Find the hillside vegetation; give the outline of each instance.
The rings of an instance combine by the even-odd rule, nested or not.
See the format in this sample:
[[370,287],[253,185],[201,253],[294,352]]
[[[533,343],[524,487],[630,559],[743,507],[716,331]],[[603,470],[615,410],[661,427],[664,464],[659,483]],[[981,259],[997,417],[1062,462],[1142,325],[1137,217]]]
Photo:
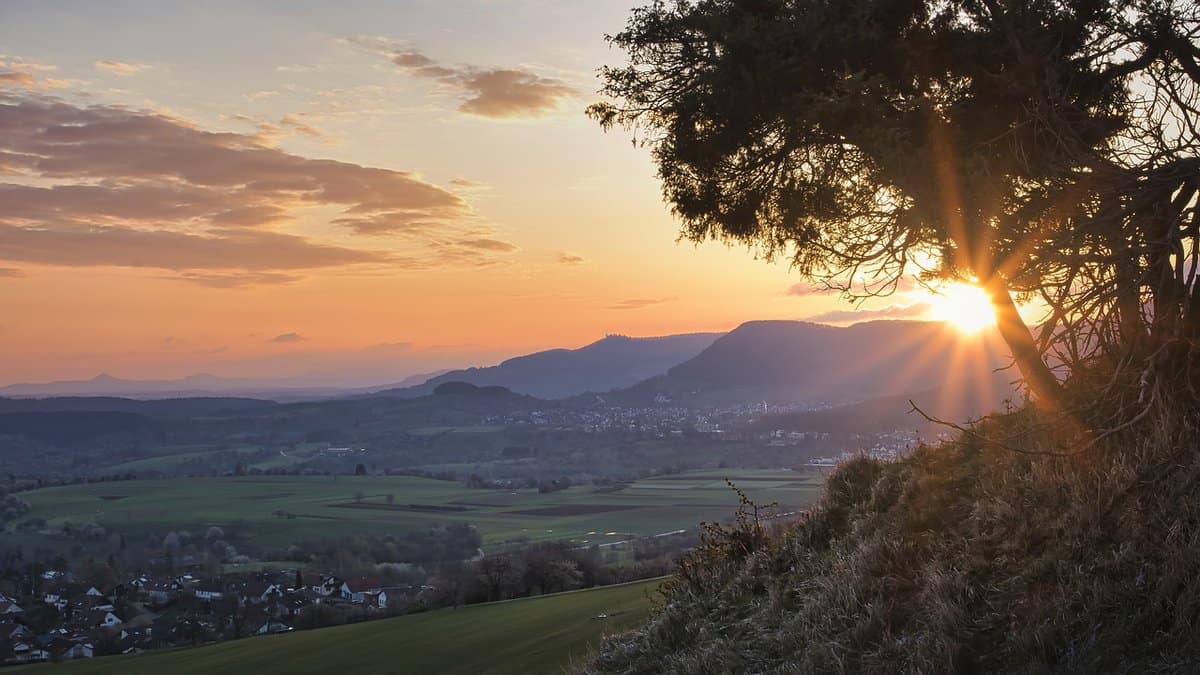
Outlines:
[[606,633],[624,629],[646,618],[658,580],[410,615],[399,618],[297,633],[239,640],[197,648],[12,669],[14,673],[78,675],[119,672],[128,675],[192,674],[257,675],[264,673],[335,673],[346,675],[385,673],[504,674],[560,673],[572,660],[584,656]]
[[705,543],[666,586],[667,602],[644,627],[608,642],[582,673],[844,672],[849,673],[1022,672],[1026,673],[1197,672],[1200,664],[1200,483],[1195,428],[1180,423],[1157,427],[1187,431],[1118,434],[1081,452],[1064,455],[1034,411],[1023,410],[986,422],[955,441],[920,449],[900,461],[853,460],[831,475],[820,503],[796,523],[777,533],[766,532],[749,516],[737,528],[711,531]]

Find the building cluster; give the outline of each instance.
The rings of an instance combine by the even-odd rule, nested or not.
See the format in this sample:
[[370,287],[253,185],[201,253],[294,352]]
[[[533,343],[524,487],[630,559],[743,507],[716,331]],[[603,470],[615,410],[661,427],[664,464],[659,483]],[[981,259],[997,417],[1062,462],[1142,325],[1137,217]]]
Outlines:
[[106,589],[83,583],[68,571],[47,571],[30,584],[32,590],[18,599],[0,595],[0,666],[71,660],[103,655],[136,653],[147,650],[292,631],[309,615],[321,611],[359,618],[390,615],[418,599],[429,587],[398,586],[389,587],[372,578],[344,579],[326,574],[310,586],[296,570],[214,577],[191,573],[175,575],[142,574]]
[[636,406],[599,406],[584,408],[561,408],[514,412],[486,417],[480,422],[486,426],[520,427],[525,426],[595,434],[608,433],[631,433],[654,438],[666,438],[692,433],[742,436],[740,430],[763,415],[816,409],[807,405],[783,406],[760,404],[701,409],[668,405],[670,400],[660,395],[656,405]]
[[890,461],[901,458],[909,454],[920,442],[920,436],[915,432],[901,430],[871,435],[872,444],[864,443],[862,448],[857,450],[848,450],[833,456],[815,458],[809,461],[808,465],[816,467],[832,467],[859,456],[865,456],[876,459]]

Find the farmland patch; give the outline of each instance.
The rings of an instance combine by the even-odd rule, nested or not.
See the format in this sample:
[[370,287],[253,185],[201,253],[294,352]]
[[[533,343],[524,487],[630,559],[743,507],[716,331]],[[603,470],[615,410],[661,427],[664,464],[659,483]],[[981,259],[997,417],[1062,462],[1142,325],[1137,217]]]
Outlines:
[[538,516],[563,517],[585,515],[644,508],[644,505],[602,504],[564,504],[553,506],[507,512],[511,514]]

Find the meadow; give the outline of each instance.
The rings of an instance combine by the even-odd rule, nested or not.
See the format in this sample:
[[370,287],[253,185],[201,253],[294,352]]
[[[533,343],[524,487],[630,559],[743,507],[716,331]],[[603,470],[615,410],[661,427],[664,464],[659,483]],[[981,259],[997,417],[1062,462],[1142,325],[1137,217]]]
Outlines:
[[739,499],[724,481],[729,478],[758,503],[778,502],[781,512],[799,509],[814,501],[820,492],[821,475],[787,470],[747,470],[727,469],[658,476],[619,486],[577,486],[550,493],[539,493],[536,489],[498,490],[466,488],[462,483],[406,476],[253,476],[122,481],[53,487],[22,493],[32,507],[29,517],[45,518],[51,531],[67,522],[78,526],[93,523],[128,536],[183,530],[201,534],[208,526],[221,526],[228,535],[264,546],[280,546],[349,534],[399,534],[443,523],[469,522],[479,529],[487,550],[523,541],[566,540],[580,546],[613,544],[631,538],[695,528],[701,521],[721,521],[733,516]]
[[557,673],[587,655],[604,635],[628,629],[643,623],[652,606],[659,579],[517,600],[441,610],[389,619],[282,635],[258,637],[193,648],[11,669],[15,672],[84,675],[119,672],[128,675],[191,674],[256,675],[269,672],[299,674],[336,672],[342,675],[385,673],[506,674]]

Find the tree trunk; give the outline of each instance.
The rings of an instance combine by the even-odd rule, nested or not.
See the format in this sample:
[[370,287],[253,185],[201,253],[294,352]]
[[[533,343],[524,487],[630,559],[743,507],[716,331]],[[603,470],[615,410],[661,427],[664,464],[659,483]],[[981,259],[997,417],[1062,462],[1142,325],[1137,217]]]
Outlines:
[[1042,359],[1030,330],[1017,310],[1005,280],[997,274],[992,274],[980,284],[992,302],[998,330],[1010,349],[1017,366],[1026,385],[1044,410],[1057,410],[1062,404],[1062,390],[1059,381]]

